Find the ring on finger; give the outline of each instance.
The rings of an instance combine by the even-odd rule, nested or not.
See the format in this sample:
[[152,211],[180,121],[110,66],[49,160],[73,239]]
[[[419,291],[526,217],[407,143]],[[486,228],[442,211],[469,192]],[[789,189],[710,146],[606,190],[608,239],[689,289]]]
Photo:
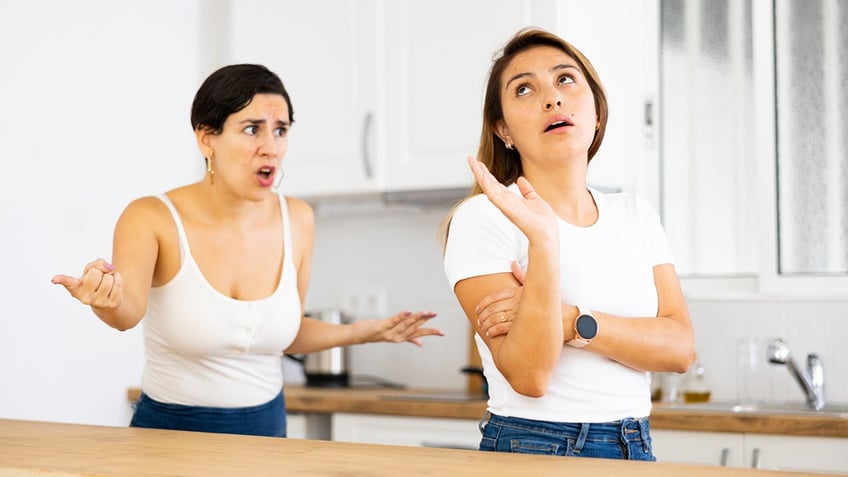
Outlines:
[[507,314],[503,314],[500,319],[500,322],[504,323],[505,322],[508,320]]

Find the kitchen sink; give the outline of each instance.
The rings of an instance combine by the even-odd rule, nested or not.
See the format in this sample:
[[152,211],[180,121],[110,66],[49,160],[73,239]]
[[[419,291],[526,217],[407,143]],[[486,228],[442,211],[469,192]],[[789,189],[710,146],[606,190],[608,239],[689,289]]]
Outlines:
[[670,410],[686,410],[724,412],[743,414],[781,414],[804,415],[816,415],[844,419],[848,419],[848,403],[827,403],[823,409],[816,411],[803,402],[761,403],[746,404],[742,403],[715,401],[717,402],[698,403],[660,404],[658,408]]

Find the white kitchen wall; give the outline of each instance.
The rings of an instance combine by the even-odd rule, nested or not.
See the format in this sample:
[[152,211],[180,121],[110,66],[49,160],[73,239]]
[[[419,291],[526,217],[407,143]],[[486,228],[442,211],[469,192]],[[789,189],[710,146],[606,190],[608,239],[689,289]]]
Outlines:
[[195,147],[188,114],[194,92],[206,73],[199,61],[199,1],[114,2],[110,0],[0,2],[0,3],[0,105],[0,146],[4,170],[0,177],[0,223],[2,227],[0,290],[0,417],[122,425],[128,423],[126,388],[139,382],[143,359],[140,328],[123,333],[110,329],[50,279],[56,273],[79,274],[86,263],[98,257],[110,257],[113,226],[120,212],[135,197],[159,193],[202,176],[204,164]]
[[[435,311],[439,315],[429,322],[446,333],[444,337],[426,337],[422,348],[410,344],[370,344],[351,348],[351,364],[353,375],[370,375],[415,387],[462,388],[465,384],[465,376],[458,370],[468,362],[469,325],[453,294],[443,273],[440,247],[437,231],[449,208],[422,208],[399,206],[377,211],[322,214],[318,208],[316,222],[316,239],[311,284],[306,308],[341,307],[346,290],[381,289],[386,292],[388,315],[404,310],[416,311],[423,310]],[[297,374],[286,373],[297,381]]]

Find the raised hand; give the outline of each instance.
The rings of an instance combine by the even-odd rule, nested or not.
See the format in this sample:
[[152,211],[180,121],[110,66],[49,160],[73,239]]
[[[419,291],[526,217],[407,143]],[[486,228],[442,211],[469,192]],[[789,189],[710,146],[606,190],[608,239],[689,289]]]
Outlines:
[[360,343],[377,342],[388,342],[399,343],[408,341],[418,346],[422,346],[421,338],[427,336],[443,336],[444,334],[441,330],[434,328],[421,328],[426,322],[437,315],[433,312],[414,312],[405,311],[384,319],[376,319],[358,320],[353,323],[354,333]]
[[84,304],[99,308],[117,308],[123,302],[123,284],[121,276],[110,263],[101,258],[86,265],[82,274],[79,278],[61,274],[52,277],[52,283],[64,286],[72,296]]
[[538,195],[530,183],[523,177],[518,177],[517,183],[521,196],[515,194],[497,180],[489,171],[486,166],[473,157],[468,157],[468,163],[478,183],[492,203],[531,240],[535,238],[553,238],[558,236],[558,227],[556,214],[547,202]]

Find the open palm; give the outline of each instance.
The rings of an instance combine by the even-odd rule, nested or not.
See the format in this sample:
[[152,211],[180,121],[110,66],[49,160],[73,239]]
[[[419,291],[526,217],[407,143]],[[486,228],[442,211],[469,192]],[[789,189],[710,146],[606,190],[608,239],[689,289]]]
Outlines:
[[497,180],[482,163],[475,158],[469,156],[468,163],[478,183],[491,202],[530,239],[555,239],[558,235],[557,215],[548,203],[538,195],[532,185],[523,177],[519,177],[516,183],[522,195],[517,195]]

